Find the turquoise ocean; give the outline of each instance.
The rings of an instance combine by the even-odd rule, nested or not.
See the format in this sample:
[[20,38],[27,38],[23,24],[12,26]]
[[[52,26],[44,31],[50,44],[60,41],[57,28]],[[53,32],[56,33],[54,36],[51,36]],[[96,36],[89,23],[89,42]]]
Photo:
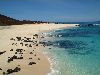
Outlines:
[[46,46],[48,46],[45,49],[45,53],[47,53],[50,58],[51,62],[53,65],[52,69],[52,73],[49,74],[52,75],[100,75],[100,26],[95,26],[91,27],[78,27],[66,28],[54,30],[47,32],[43,33],[45,34],[45,39],[42,41],[44,41]]

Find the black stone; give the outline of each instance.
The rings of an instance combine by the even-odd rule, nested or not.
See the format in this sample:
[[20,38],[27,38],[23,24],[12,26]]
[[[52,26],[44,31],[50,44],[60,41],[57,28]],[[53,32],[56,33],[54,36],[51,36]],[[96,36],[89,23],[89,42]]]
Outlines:
[[4,52],[0,52],[0,55],[4,54],[6,51],[2,51]]
[[9,50],[12,51],[13,51],[13,49]]
[[18,41],[21,41],[21,37],[16,37]]
[[0,70],[2,70],[1,67]]
[[29,65],[37,64],[36,63],[36,62],[30,62]]

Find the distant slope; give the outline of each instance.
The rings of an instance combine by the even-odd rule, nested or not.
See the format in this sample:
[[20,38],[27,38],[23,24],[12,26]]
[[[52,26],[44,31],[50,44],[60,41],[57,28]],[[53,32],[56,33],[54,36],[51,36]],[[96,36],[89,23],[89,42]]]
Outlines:
[[17,25],[22,23],[18,20],[8,17],[4,15],[0,14],[0,25],[10,25],[17,24]]
[[16,25],[27,24],[34,24],[38,23],[36,24],[44,23],[48,23],[50,22],[37,21],[24,20],[23,21],[17,20],[7,16],[0,14],[0,26],[12,25]]

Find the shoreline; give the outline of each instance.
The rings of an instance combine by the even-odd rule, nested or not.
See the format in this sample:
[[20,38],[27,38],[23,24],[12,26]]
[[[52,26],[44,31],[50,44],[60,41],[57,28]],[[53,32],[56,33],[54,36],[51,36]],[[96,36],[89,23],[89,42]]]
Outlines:
[[[5,57],[5,54],[10,57],[15,53],[7,52],[8,49],[13,48],[13,49],[18,48],[22,48],[19,44],[16,48],[16,46],[10,46],[10,45],[12,42],[8,40],[13,37],[16,38],[14,37],[19,36],[23,38],[24,37],[29,37],[27,38],[31,37],[31,39],[33,34],[37,34],[40,35],[38,34],[45,31],[56,30],[54,29],[64,28],[73,27],[77,24],[39,24],[33,25],[35,24],[26,25],[26,24],[24,25],[20,25],[8,26],[8,28],[4,27],[4,29],[1,28],[0,33],[0,35],[3,37],[0,37],[0,51],[2,50],[6,50],[6,53],[2,55],[0,55],[0,60],[4,60],[2,61],[4,62],[0,62],[1,65],[0,66],[1,69],[2,67],[2,71],[6,70],[8,69],[4,69],[7,68],[14,68],[16,66],[12,64],[13,63],[18,65],[17,63],[21,64],[20,65],[21,71],[15,74],[22,75],[23,73],[26,74],[33,74],[33,71],[35,75],[46,75],[51,72],[51,64],[49,59],[47,55],[43,53],[42,49],[43,50],[44,49],[40,46],[36,47],[38,49],[34,50],[34,53],[38,54],[36,55],[38,56],[34,57],[33,58],[36,63],[37,64],[34,64],[31,66],[25,64],[29,64],[26,62],[29,62],[28,58],[31,58],[28,56],[33,56],[28,54],[29,51],[28,50],[30,50],[35,47],[30,48],[22,47],[27,50],[26,53],[27,54],[23,54],[23,57],[26,59],[20,60],[14,60],[11,64],[9,64],[5,62],[4,61],[7,61],[7,57]],[[0,72],[0,75],[2,75],[2,72]],[[20,62],[25,62],[24,64]],[[7,66],[5,68],[3,66],[5,66],[5,65]],[[39,41],[39,39],[34,39],[37,40]],[[38,58],[39,60],[39,61],[37,60]],[[18,41],[17,43],[19,43]]]

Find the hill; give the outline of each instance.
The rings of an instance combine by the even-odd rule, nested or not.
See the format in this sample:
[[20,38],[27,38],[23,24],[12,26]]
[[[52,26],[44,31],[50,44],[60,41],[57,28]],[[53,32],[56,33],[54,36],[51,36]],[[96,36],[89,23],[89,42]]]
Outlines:
[[48,22],[36,21],[24,20],[23,21],[17,20],[7,16],[0,14],[0,26],[12,25],[16,25],[29,24],[35,24],[46,23],[50,23]]

